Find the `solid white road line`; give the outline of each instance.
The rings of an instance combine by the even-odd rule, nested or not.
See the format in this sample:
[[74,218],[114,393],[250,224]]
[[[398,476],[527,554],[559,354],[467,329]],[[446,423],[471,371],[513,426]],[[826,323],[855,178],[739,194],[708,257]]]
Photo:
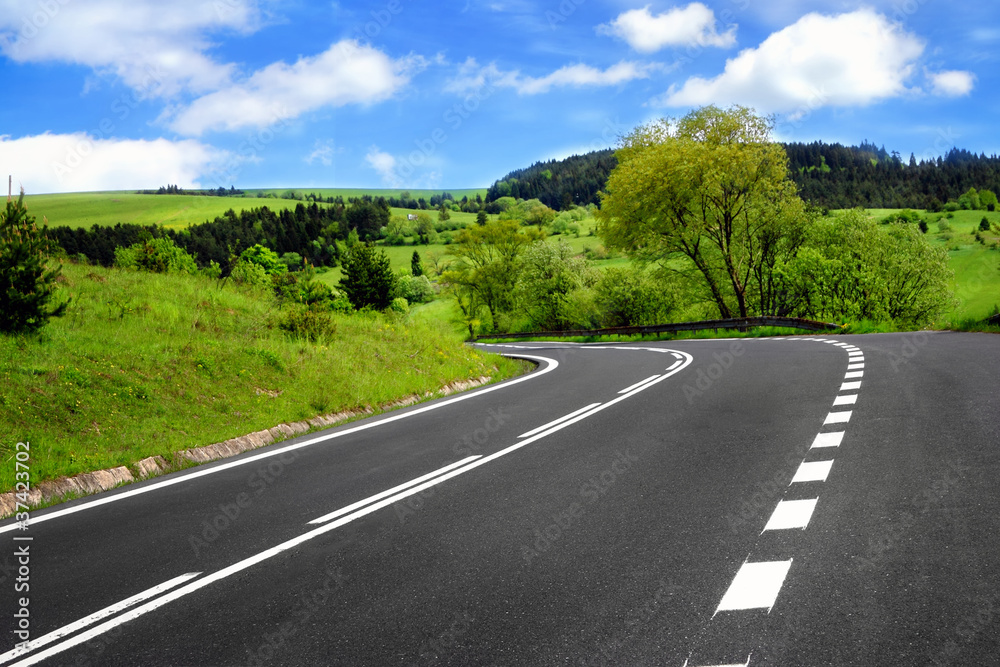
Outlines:
[[790,484],[817,481],[825,481],[832,467],[833,461],[807,462],[802,462],[791,480]]
[[597,406],[601,403],[593,403],[591,404],[550,422],[518,436],[520,438],[530,437],[572,418]]
[[76,621],[28,642],[24,645],[0,655],[0,663],[4,663],[51,643],[101,620],[115,614],[179,585],[201,574],[200,572],[185,574],[158,585]]
[[[473,398],[542,376],[556,369],[560,363],[554,359],[522,354],[519,357],[548,363],[546,367],[524,376],[507,381],[402,413],[397,413],[376,421],[367,422],[331,433],[326,433],[292,445],[272,447],[253,455],[239,458],[208,467],[201,467],[168,479],[142,486],[138,486],[125,492],[97,497],[81,504],[40,515],[32,514],[31,523],[36,524],[49,520],[96,507],[202,477],[278,455],[404,419]],[[19,526],[16,522],[0,527],[0,534],[13,531]]]
[[824,422],[825,425],[849,422],[852,412],[850,411],[843,411],[839,412],[830,412],[827,416]]
[[629,392],[653,380],[657,379],[660,375],[653,375],[630,386],[626,388],[619,391],[618,394],[624,394]]
[[474,455],[457,462],[453,463],[387,490],[374,495],[316,519],[308,522],[312,524],[320,524],[356,510],[367,505],[399,492],[405,489],[433,478],[439,475],[464,465],[481,457],[481,455]]
[[719,604],[716,614],[720,611],[765,608],[771,610],[793,560],[787,561],[762,562],[754,563],[744,562]]
[[806,529],[816,505],[818,499],[807,499],[803,500],[780,500],[761,533],[770,530],[797,529]]
[[858,396],[857,394],[850,394],[846,395],[841,395],[836,397],[833,406],[846,405],[852,405],[856,403]]

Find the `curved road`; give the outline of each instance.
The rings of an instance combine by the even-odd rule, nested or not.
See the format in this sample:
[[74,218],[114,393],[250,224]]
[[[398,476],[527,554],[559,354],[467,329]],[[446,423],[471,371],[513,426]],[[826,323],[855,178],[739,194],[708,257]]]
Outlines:
[[[533,358],[540,368],[523,378],[302,437],[237,457],[33,513],[27,531],[8,521],[0,525],[0,613],[5,631],[0,665],[408,665],[412,664],[847,665],[1000,665],[1000,493],[1000,390],[1000,337],[981,334],[929,333],[601,345],[539,344],[483,346],[493,351]],[[15,647],[23,627],[29,645]]]

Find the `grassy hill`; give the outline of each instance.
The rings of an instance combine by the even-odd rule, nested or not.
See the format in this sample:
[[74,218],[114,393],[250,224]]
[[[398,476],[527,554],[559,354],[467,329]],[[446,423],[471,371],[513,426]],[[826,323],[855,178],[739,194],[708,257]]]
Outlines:
[[[50,226],[90,227],[95,224],[106,226],[118,223],[131,223],[143,225],[158,225],[178,229],[213,219],[231,208],[237,212],[263,206],[278,210],[295,207],[300,201],[280,197],[291,189],[272,189],[268,190],[248,190],[245,197],[223,197],[192,195],[157,195],[137,194],[131,191],[120,191],[26,195],[25,202],[32,213],[40,222],[44,216]],[[399,196],[401,190],[317,188],[291,190],[304,195],[312,193],[326,197],[357,197],[365,195]],[[459,200],[464,196],[485,195],[485,188],[449,191]],[[441,190],[410,190],[413,199],[441,194]],[[259,199],[258,192],[275,196]],[[454,212],[457,217],[474,215]],[[407,209],[396,209],[405,215]]]
[[181,195],[142,195],[131,192],[94,192],[65,194],[25,195],[25,202],[32,214],[40,221],[45,217],[49,226],[89,227],[93,225],[112,226],[117,223],[130,223],[142,225],[160,225],[170,228],[181,228],[213,219],[231,208],[237,211],[259,207],[265,204],[273,209],[293,208],[298,202],[293,200]]
[[[39,337],[0,337],[0,433],[0,457],[12,459],[15,442],[31,442],[33,483],[92,470],[131,464],[144,458],[208,444],[293,421],[344,410],[388,403],[408,395],[431,393],[454,381],[488,375],[497,380],[523,371],[523,364],[465,347],[460,336],[436,319],[375,315],[335,315],[336,334],[319,345],[288,338],[273,325],[280,312],[271,294],[222,284],[201,276],[153,274],[68,264],[63,267],[61,295],[73,298],[66,316],[52,320]],[[13,487],[14,466],[0,468],[0,492]]]

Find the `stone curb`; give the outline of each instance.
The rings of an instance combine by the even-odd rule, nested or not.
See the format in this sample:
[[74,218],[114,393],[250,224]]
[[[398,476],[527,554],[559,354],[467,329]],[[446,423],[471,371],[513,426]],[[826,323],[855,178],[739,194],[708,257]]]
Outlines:
[[[305,433],[311,430],[327,428],[351,418],[375,413],[371,406],[361,410],[343,411],[289,424],[283,423],[271,428],[206,446],[176,452],[173,464],[158,456],[149,457],[132,464],[131,469],[125,466],[85,473],[66,478],[43,482],[28,492],[26,504],[31,507],[56,499],[65,499],[72,495],[79,496],[95,494],[118,486],[179,469],[181,462],[204,463],[233,456]],[[466,381],[457,381],[446,385],[436,392],[437,396],[445,396],[487,384],[492,379],[489,375]],[[0,519],[15,515],[18,501],[14,492],[0,494]],[[424,396],[412,395],[382,406],[381,410],[386,411],[415,404],[424,398],[432,397],[436,394],[428,391]]]

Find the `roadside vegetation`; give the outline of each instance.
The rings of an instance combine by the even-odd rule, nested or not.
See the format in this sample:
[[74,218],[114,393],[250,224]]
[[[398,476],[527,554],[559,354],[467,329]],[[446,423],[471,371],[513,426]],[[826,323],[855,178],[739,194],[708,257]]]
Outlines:
[[[174,451],[217,442],[282,423],[347,410],[364,410],[412,396],[424,397],[455,381],[488,376],[497,381],[525,370],[522,364],[462,346],[459,334],[432,321],[413,320],[403,311],[356,310],[308,272],[289,273],[274,252],[262,247],[250,248],[236,263],[238,270],[228,280],[197,269],[191,257],[162,238],[119,249],[120,266],[107,268],[71,262],[45,267],[55,286],[44,326],[26,326],[0,337],[0,407],[0,457],[11,459],[16,441],[32,442],[31,483],[96,469],[129,464],[156,454],[170,460]],[[0,468],[0,491],[13,487],[13,466]],[[52,305],[68,302],[70,306],[53,313]]]

